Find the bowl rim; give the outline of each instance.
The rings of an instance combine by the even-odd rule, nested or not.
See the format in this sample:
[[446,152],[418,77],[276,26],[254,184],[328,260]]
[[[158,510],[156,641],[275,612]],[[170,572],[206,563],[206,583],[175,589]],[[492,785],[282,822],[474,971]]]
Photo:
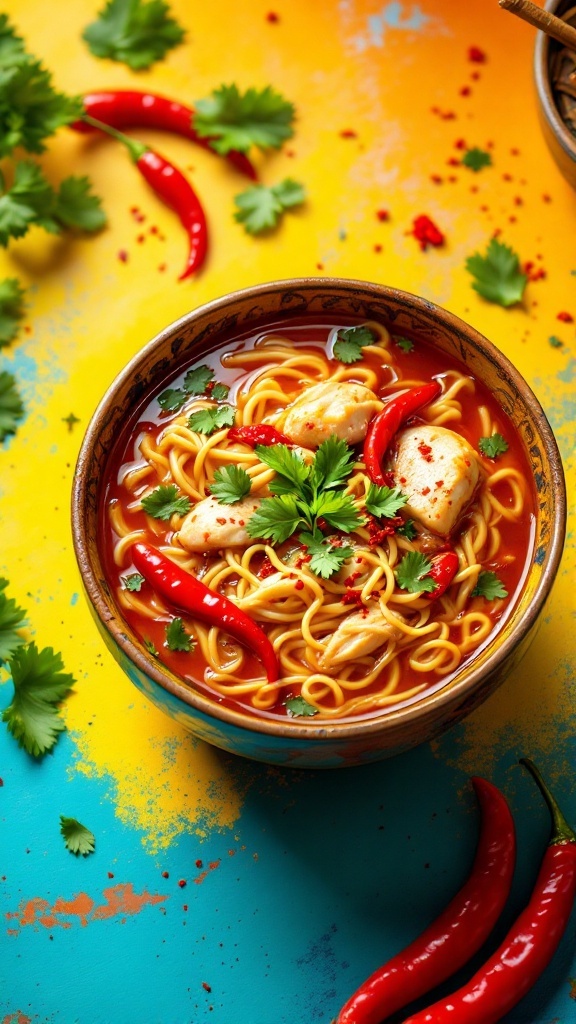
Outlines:
[[[576,161],[576,137],[570,132],[561,116],[555,101],[550,82],[549,69],[549,61],[550,47],[552,41],[548,35],[542,31],[537,31],[534,49],[534,77],[537,91],[540,99],[542,110],[558,142],[571,160]],[[551,13],[554,13],[564,0],[545,0],[544,9]]]
[[[85,592],[101,624],[123,654],[144,675],[170,694],[209,719],[251,734],[262,734],[271,738],[308,741],[332,739],[353,740],[401,728],[417,707],[422,715],[462,704],[467,694],[477,692],[482,682],[487,682],[531,631],[549,595],[562,555],[566,526],[566,491],[562,461],[554,434],[540,403],[529,385],[505,354],[473,327],[451,312],[431,301],[401,289],[360,279],[333,277],[300,277],[276,280],[235,290],[197,306],[166,326],[133,355],[113,380],[98,404],[89,422],[79,452],[73,480],[71,510],[73,544]],[[223,314],[228,306],[240,300],[259,298],[267,294],[305,289],[368,292],[371,296],[407,304],[424,313],[433,313],[449,331],[460,330],[483,352],[490,354],[521,390],[538,419],[543,443],[552,470],[550,484],[555,497],[550,538],[543,569],[536,583],[529,606],[516,624],[514,632],[507,635],[479,666],[471,665],[464,678],[433,690],[416,701],[380,715],[337,722],[328,721],[299,723],[294,720],[267,719],[250,712],[221,705],[202,692],[194,690],[158,661],[149,657],[128,635],[127,626],[113,600],[107,601],[100,579],[93,570],[87,539],[87,518],[85,514],[87,471],[93,448],[98,442],[101,418],[123,384],[134,377],[135,371],[156,348],[185,325],[216,312]]]

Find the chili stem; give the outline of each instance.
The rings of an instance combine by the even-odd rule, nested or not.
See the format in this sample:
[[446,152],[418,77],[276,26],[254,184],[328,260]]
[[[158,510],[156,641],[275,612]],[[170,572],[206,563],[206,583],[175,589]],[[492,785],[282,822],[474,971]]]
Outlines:
[[137,140],[132,139],[117,129],[87,114],[83,114],[81,119],[85,122],[114,138],[123,144],[128,150],[135,163],[148,151],[148,147]]
[[529,758],[521,758],[519,763],[523,765],[533,777],[548,807],[552,820],[552,832],[549,845],[557,845],[576,842],[576,833],[567,822],[557,802],[548,788],[539,770]]

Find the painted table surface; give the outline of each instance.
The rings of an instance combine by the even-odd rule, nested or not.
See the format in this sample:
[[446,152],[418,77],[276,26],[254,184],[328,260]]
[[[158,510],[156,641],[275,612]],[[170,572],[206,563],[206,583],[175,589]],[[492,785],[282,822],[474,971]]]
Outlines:
[[[170,5],[188,32],[186,42],[142,75],[90,55],[80,35],[98,9],[90,0],[12,0],[4,5],[32,50],[53,71],[58,88],[75,93],[113,86],[146,88],[192,102],[224,82],[275,87],[294,102],[299,113],[294,138],[279,152],[258,160],[263,182],[273,183],[289,175],[305,183],[309,201],[268,237],[250,238],[233,219],[233,198],[246,184],[221,160],[178,138],[139,133],[187,172],[205,202],[211,233],[210,258],[198,278],[177,283],[187,244],[175,216],[160,204],[113,141],[93,143],[61,129],[41,159],[50,178],[89,173],[106,207],[110,226],[94,238],[53,238],[36,229],[1,255],[0,277],[16,276],[29,291],[25,323],[1,361],[18,379],[27,413],[17,432],[0,450],[0,573],[10,579],[10,595],[28,610],[28,638],[59,651],[77,683],[65,706],[66,730],[52,754],[36,763],[0,728],[2,790],[0,1016],[2,1022],[190,1024],[202,1021],[243,1024],[328,1022],[361,979],[413,937],[435,916],[468,874],[479,824],[469,776],[482,773],[505,791],[516,819],[520,849],[513,891],[497,937],[502,936],[530,891],[548,834],[547,815],[534,785],[516,762],[524,754],[538,761],[572,820],[576,821],[574,661],[574,522],[570,526],[564,559],[537,638],[524,662],[485,705],[439,740],[389,762],[329,772],[291,771],[245,762],[197,742],[138,695],[104,648],[81,592],[70,536],[69,492],[77,450],[91,413],[116,372],[161,328],[195,306],[237,288],[288,276],[337,275],[376,281],[424,295],[469,321],[507,354],[531,383],[554,428],[563,456],[573,503],[576,351],[575,324],[557,319],[562,310],[576,315],[576,197],[554,166],[538,127],[531,71],[534,30],[499,9],[494,0],[422,0],[417,4],[368,0],[284,0]],[[466,256],[483,249],[495,230],[527,261],[546,272],[528,284],[523,303],[507,311],[476,296],[465,268]],[[545,1024],[576,1020],[576,921],[574,916],[551,967],[506,1021]],[[96,853],[78,860],[66,850],[59,832],[59,815],[76,816],[96,833]],[[415,215],[430,215],[446,234],[446,246],[422,252],[410,232]],[[463,145],[490,151],[493,164],[476,173],[460,165]],[[11,701],[12,683],[3,670],[0,693],[3,708]],[[486,60],[472,61],[470,47],[480,48]]]

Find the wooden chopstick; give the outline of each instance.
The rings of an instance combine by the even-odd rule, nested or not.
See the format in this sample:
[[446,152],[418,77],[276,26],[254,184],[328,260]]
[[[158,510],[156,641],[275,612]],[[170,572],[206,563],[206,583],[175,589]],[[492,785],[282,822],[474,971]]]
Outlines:
[[572,49],[576,51],[576,29],[561,19],[541,8],[529,0],[499,0],[499,6],[515,14],[530,24]]

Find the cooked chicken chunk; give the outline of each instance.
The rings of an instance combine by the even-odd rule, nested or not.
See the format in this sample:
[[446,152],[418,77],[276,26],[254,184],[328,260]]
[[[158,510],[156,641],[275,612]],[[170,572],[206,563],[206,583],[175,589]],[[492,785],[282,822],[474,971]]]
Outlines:
[[328,671],[342,664],[374,652],[388,641],[400,639],[402,631],[387,621],[382,614],[379,607],[376,606],[348,616],[341,622],[331,637],[319,661],[322,671]]
[[334,434],[352,445],[365,438],[368,423],[384,405],[371,390],[357,383],[326,381],[306,389],[283,413],[276,424],[295,443],[309,448],[317,447]]
[[247,522],[260,505],[258,499],[249,497],[233,505],[220,504],[215,497],[209,497],[199,501],[187,515],[180,529],[179,538],[183,546],[189,551],[198,552],[215,551],[225,547],[248,546],[253,542],[245,528]]
[[479,464],[474,450],[465,439],[450,429],[425,424],[404,429],[397,437],[397,452],[393,468],[396,483],[409,498],[403,511],[434,533],[447,536],[453,529],[472,498],[479,479]]

